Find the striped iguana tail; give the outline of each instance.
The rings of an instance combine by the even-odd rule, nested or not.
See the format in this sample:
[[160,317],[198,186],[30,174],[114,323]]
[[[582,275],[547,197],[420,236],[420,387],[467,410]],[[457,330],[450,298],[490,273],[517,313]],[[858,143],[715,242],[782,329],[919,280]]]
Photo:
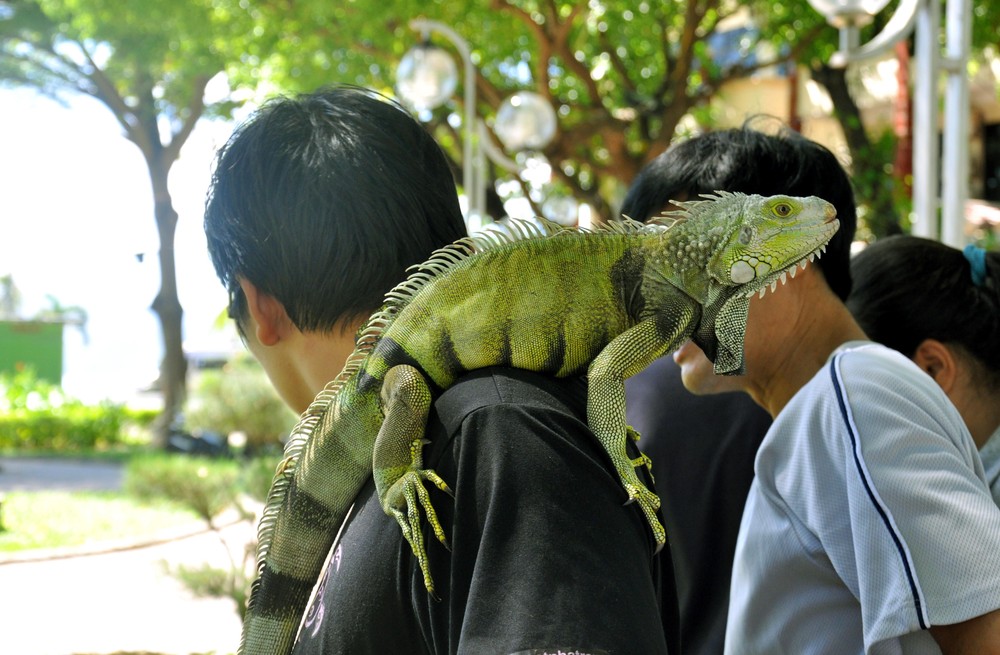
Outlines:
[[[371,317],[357,335],[356,346],[339,375],[326,386],[303,413],[290,436],[272,482],[259,524],[256,564],[257,576],[251,585],[238,655],[263,655],[282,654],[291,652],[304,611],[341,524],[360,490],[373,472],[374,439],[383,422],[383,401],[377,391],[390,369],[370,366],[369,358],[381,337],[416,291],[443,271],[492,242],[488,238],[468,237],[437,251],[402,283],[388,293],[383,307]],[[443,541],[443,532],[428,504],[428,517]],[[364,390],[359,390],[359,381],[363,381]]]

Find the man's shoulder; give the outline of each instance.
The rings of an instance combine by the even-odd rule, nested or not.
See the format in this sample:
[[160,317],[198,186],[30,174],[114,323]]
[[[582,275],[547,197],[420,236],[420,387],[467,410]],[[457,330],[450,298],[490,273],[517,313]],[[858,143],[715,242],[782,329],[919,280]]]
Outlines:
[[[518,369],[496,367],[476,370],[462,377],[436,399],[426,431],[430,444],[424,460],[437,470],[457,475],[461,469],[473,467],[481,483],[487,486],[489,477],[483,473],[483,466],[494,472],[502,472],[495,481],[503,486],[518,478],[527,487],[534,485],[547,486],[552,475],[553,453],[559,453],[560,469],[564,472],[570,469],[582,480],[586,475],[605,478],[611,469],[609,458],[587,422],[587,384],[584,378],[557,378]],[[626,446],[633,455],[634,444],[630,441]]]
[[821,397],[826,396],[835,399],[837,395],[846,391],[853,392],[856,397],[863,390],[883,388],[889,386],[894,388],[919,387],[934,393],[933,380],[902,354],[878,343],[867,341],[850,341],[836,348],[828,357],[824,365],[817,370],[810,381],[798,393],[790,404],[798,404],[804,401],[815,402]]
[[931,404],[946,407],[950,406],[946,396],[938,384],[912,361],[901,353],[877,343],[857,341],[845,344],[836,350],[829,359],[826,367],[816,377],[826,377],[840,395],[854,402],[872,400],[872,394],[886,402],[896,400],[906,405],[908,401],[921,405]]
[[489,367],[470,372],[461,377],[438,397],[434,404],[435,411],[446,432],[454,434],[469,415],[481,410],[488,410],[501,413],[507,411],[551,412],[571,415],[584,420],[586,416],[586,380],[582,377],[558,378],[525,370],[502,367]]
[[836,362],[838,366],[855,374],[862,375],[887,371],[895,374],[902,371],[907,373],[917,370],[914,363],[901,353],[881,344],[869,341],[851,341],[840,346],[829,357],[828,363]]
[[[796,435],[805,430],[825,433],[843,420],[848,415],[873,402],[880,402],[886,391],[897,390],[904,396],[910,395],[911,381],[924,374],[902,355],[879,344],[867,341],[851,341],[836,348],[808,382],[796,393],[780,412],[766,442],[773,445],[777,435]],[[818,440],[793,440],[798,449]]]
[[855,341],[842,345],[832,353],[825,364],[783,410],[778,419],[781,424],[808,424],[818,428],[839,425],[869,426],[871,434],[885,434],[887,425],[914,420],[936,425],[958,436],[965,429],[960,416],[940,386],[914,363],[899,352],[873,342]]

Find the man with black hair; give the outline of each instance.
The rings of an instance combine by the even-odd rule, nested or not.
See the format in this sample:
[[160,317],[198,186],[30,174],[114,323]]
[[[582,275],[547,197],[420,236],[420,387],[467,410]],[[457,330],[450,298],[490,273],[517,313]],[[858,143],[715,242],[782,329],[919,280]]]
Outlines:
[[[812,180],[819,196],[846,210],[847,231],[817,266],[807,266],[778,291],[751,299],[744,345],[745,373],[720,384],[701,353],[685,345],[673,354],[687,389],[708,394],[730,387],[744,391],[774,420],[756,451],[753,478],[742,515],[733,563],[724,648],[726,654],[1000,653],[1000,512],[993,503],[971,435],[941,387],[902,354],[869,341],[843,302],[849,287],[849,247],[854,218],[849,181],[840,166],[816,165],[815,157],[836,164],[831,154],[820,148],[796,170],[768,169],[764,158],[730,159],[735,151],[722,149],[716,161],[707,160],[712,149],[695,149],[698,160],[750,169],[787,181]],[[738,148],[748,140],[737,131],[717,138]],[[789,153],[802,146],[801,136],[781,135]],[[688,493],[699,494],[706,481],[696,482]],[[780,139],[769,147],[782,148]]]
[[[673,570],[666,550],[656,556],[654,539],[637,504],[623,508],[624,496],[611,465],[586,423],[586,379],[556,379],[513,369],[491,368],[469,373],[436,398],[426,430],[425,464],[446,479],[455,497],[431,488],[432,502],[451,542],[450,552],[427,533],[424,540],[440,600],[429,597],[420,570],[396,522],[381,509],[372,480],[362,489],[334,544],[325,573],[299,634],[294,653],[468,653],[614,652],[676,653],[675,609],[672,586],[661,589],[662,569]],[[466,234],[447,159],[424,129],[398,106],[362,89],[340,87],[298,97],[271,100],[239,128],[220,152],[206,207],[205,228],[212,260],[231,297],[231,312],[248,346],[287,403],[301,413],[339,372],[354,347],[354,335],[388,290],[404,279],[405,269]]]
[[[668,356],[626,381],[628,421],[642,435],[641,448],[651,458],[674,558],[684,653],[691,655],[717,655],[723,651],[732,562],[742,511],[753,477],[753,462],[758,447],[772,421],[766,411],[740,390],[738,379],[700,374],[695,395],[684,388],[680,367]],[[819,196],[835,205],[841,226],[818,262],[830,287],[843,299],[851,289],[848,260],[857,219],[850,183],[834,155],[822,146],[791,131],[769,133],[748,127],[715,131],[676,144],[645,166],[630,186],[621,213],[645,223],[670,207],[671,200],[696,200],[699,195],[719,190],[770,195]],[[687,367],[712,365],[693,342],[683,346]]]

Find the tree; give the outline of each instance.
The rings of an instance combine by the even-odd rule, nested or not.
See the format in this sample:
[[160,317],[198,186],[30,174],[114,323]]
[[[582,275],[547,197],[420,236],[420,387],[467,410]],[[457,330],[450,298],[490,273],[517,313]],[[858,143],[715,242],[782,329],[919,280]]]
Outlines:
[[[735,0],[418,0],[331,2],[327,0],[0,0],[0,82],[34,87],[53,96],[72,91],[94,96],[114,113],[126,137],[141,149],[149,170],[160,242],[161,288],[153,303],[163,331],[165,354],[161,368],[165,410],[161,422],[161,437],[184,397],[186,365],[181,345],[181,308],[177,296],[172,242],[177,219],[166,183],[170,168],[200,117],[228,116],[238,104],[231,94],[221,101],[205,102],[207,84],[222,73],[242,98],[271,91],[307,91],[332,82],[348,82],[390,91],[397,61],[420,38],[407,27],[409,17],[424,16],[450,24],[469,41],[477,68],[476,85],[479,115],[492,116],[503,99],[514,90],[532,89],[550,100],[560,120],[557,138],[544,150],[557,180],[606,219],[614,215],[623,190],[641,167],[673,141],[685,116],[700,113],[723,84],[780,61],[823,62],[834,49],[835,33],[803,2],[763,2],[754,15],[760,30],[737,43],[735,57],[720,57],[719,39],[746,4]],[[428,125],[459,167],[462,131],[454,126],[460,95],[431,116]],[[980,46],[997,41],[996,3],[977,0],[973,36]],[[779,45],[774,61],[755,60],[748,57],[765,38]],[[886,164],[854,153],[854,163],[881,174]],[[847,123],[854,137],[866,136],[859,122]],[[853,101],[835,93],[849,111]]]
[[206,104],[205,93],[209,81],[239,60],[238,44],[253,32],[253,17],[237,3],[188,0],[9,0],[0,3],[0,83],[33,87],[56,99],[67,93],[82,93],[98,99],[114,114],[126,138],[139,148],[148,168],[159,240],[160,290],[151,304],[161,326],[165,353],[161,365],[160,381],[165,406],[156,430],[159,442],[164,445],[168,429],[185,398],[187,365],[182,346],[182,308],[178,300],[173,247],[177,218],[167,183],[171,167],[201,116],[227,116],[236,104],[229,99]]
[[[719,65],[709,44],[712,36],[726,29],[725,20],[740,11],[743,4],[734,0],[669,0],[662,2],[623,0],[479,0],[461,3],[408,0],[331,3],[326,0],[303,0],[293,3],[301,15],[313,14],[311,23],[284,21],[271,58],[271,79],[280,89],[307,90],[331,81],[344,81],[391,90],[397,60],[421,38],[407,27],[408,19],[421,16],[447,23],[468,40],[477,69],[476,84],[479,116],[491,117],[504,98],[515,90],[530,89],[546,97],[557,111],[560,127],[555,139],[544,151],[557,178],[577,197],[590,203],[602,217],[612,216],[623,190],[641,166],[667,148],[685,114],[704,106],[722,84],[774,62],[764,61]],[[452,123],[462,97],[460,90],[454,99],[432,115],[428,126],[457,163],[463,134]],[[793,18],[806,26],[795,33],[797,42],[806,41],[814,31],[822,28],[822,18]],[[260,8],[270,21],[280,24],[284,5],[279,3]],[[796,57],[795,43],[779,56],[782,60]],[[742,46],[750,53],[756,43],[752,40]]]
[[[336,6],[324,0],[299,0],[290,4],[315,18],[310,22],[286,22],[275,59],[271,77],[281,89],[308,89],[332,79],[391,89],[397,60],[421,38],[407,27],[408,18],[423,16],[447,23],[468,40],[477,69],[476,85],[479,116],[492,116],[503,99],[514,90],[531,89],[545,96],[558,111],[559,129],[556,139],[544,151],[557,177],[576,197],[593,205],[603,217],[613,216],[622,191],[643,164],[663,151],[678,134],[684,116],[697,116],[704,125],[712,124],[706,108],[721,85],[776,62],[795,62],[805,66],[829,92],[851,154],[851,171],[868,228],[879,236],[903,230],[898,201],[907,189],[891,179],[893,135],[868,133],[857,102],[848,92],[849,70],[831,68],[825,63],[838,46],[838,34],[805,1],[767,0],[748,3],[725,0],[475,0],[462,3],[419,0],[361,0]],[[428,124],[458,166],[462,134],[454,125],[462,95],[460,89],[452,102],[434,113]],[[978,50],[1000,41],[1000,4],[974,0],[973,49]],[[742,35],[737,52],[719,52],[722,37],[748,6],[757,29]],[[751,59],[759,43],[767,41],[777,54],[773,60]],[[881,29],[897,4],[893,3],[865,31],[865,38]],[[278,24],[288,4],[263,9]],[[488,203],[498,214],[498,200]]]
[[[910,206],[912,175],[912,145],[910,132],[912,119],[911,78],[908,69],[912,60],[913,37],[898,43],[895,50],[899,68],[897,79],[900,89],[897,96],[893,129],[879,134],[871,134],[862,123],[860,109],[849,91],[848,77],[851,73],[850,68],[832,68],[827,63],[837,46],[836,30],[827,26],[822,35],[803,51],[802,61],[810,70],[812,78],[828,91],[851,154],[853,179],[859,203],[863,208],[864,224],[874,238],[905,232],[909,225],[900,214]],[[1000,40],[1000,5],[986,0],[973,0],[970,69],[983,65],[985,51],[995,47]],[[882,30],[896,8],[895,2],[878,14],[862,36],[862,43]]]

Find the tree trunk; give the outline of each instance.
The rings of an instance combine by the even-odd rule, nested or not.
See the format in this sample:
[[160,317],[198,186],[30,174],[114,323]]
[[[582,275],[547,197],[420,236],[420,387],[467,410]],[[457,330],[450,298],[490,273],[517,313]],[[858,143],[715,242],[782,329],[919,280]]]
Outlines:
[[159,321],[163,338],[164,354],[160,367],[159,384],[164,404],[162,413],[154,425],[154,444],[161,448],[166,448],[170,428],[183,406],[186,396],[187,361],[183,350],[182,321],[183,312],[177,291],[174,243],[178,216],[166,185],[170,164],[150,164],[149,168],[155,202],[155,217],[159,239],[159,260],[161,279],[160,289],[151,306]]
[[811,67],[812,78],[825,87],[830,95],[834,108],[834,114],[841,126],[851,155],[853,177],[858,205],[867,205],[865,221],[873,236],[877,238],[902,232],[899,216],[893,200],[893,177],[884,171],[888,164],[873,145],[864,128],[859,107],[850,94],[844,68],[832,68],[824,63]]
[[896,44],[896,52],[898,65],[897,78],[897,92],[894,110],[894,131],[897,138],[896,153],[893,168],[893,174],[900,192],[907,197],[912,197],[912,103],[910,98],[909,81],[909,71],[910,57],[908,40],[902,40]]

